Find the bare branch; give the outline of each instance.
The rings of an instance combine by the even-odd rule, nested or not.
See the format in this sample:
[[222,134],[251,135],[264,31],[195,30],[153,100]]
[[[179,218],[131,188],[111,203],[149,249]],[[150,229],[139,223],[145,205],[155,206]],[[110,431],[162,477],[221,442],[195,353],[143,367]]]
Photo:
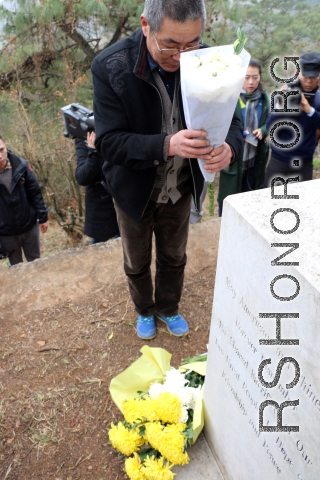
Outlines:
[[92,61],[96,55],[95,51],[93,50],[88,41],[86,41],[84,37],[76,30],[72,24],[68,24],[63,22],[60,22],[56,24],[64,33],[76,43],[85,54],[87,58],[87,59]]

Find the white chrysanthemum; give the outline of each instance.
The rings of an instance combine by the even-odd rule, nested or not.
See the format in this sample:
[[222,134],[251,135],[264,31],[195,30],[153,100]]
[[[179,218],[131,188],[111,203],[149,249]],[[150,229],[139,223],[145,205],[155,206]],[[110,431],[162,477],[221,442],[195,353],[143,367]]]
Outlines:
[[226,65],[230,67],[231,66],[241,67],[242,65],[242,59],[239,55],[231,54],[232,53],[228,54],[226,52],[223,56],[222,60]]
[[190,408],[194,409],[197,401],[200,395],[201,391],[201,386],[200,386],[196,388],[193,388],[193,400],[191,405]]
[[208,55],[205,54],[201,55],[196,55],[197,61],[192,58],[191,62],[193,63],[194,67],[201,71],[201,74],[203,74],[205,70],[209,72],[212,70],[214,71],[225,70],[229,67],[242,67],[242,58],[238,55],[230,53],[226,53],[220,54],[220,52],[214,52]]
[[177,370],[173,368],[167,372],[165,380],[164,385],[169,388],[184,388],[185,386],[188,382],[185,378],[183,374],[182,374]]
[[217,50],[215,51],[208,55],[208,56],[211,60],[212,61],[220,61],[221,59],[221,54],[219,50]]
[[182,404],[188,408],[192,408],[191,406],[193,403],[193,389],[189,387],[185,387],[183,388],[179,388],[176,393],[180,400]]
[[182,408],[182,412],[181,416],[180,421],[179,423],[183,423],[187,424],[188,418],[188,411],[187,407],[183,406]]
[[[230,78],[236,79],[242,76],[242,57],[233,53],[222,52],[218,51],[210,52],[205,51],[210,49],[204,49],[203,52],[195,53],[194,56],[190,55],[183,59],[184,69],[188,70],[188,81],[184,87],[186,95],[190,98],[196,98],[203,102],[211,102],[213,99],[219,101],[219,103],[226,103],[232,96],[232,90],[226,87],[230,82]],[[197,85],[196,89],[192,89],[192,85]]]
[[149,389],[149,394],[150,398],[152,398],[156,399],[160,393],[164,393],[168,390],[165,390],[164,385],[159,383],[155,383],[151,385]]

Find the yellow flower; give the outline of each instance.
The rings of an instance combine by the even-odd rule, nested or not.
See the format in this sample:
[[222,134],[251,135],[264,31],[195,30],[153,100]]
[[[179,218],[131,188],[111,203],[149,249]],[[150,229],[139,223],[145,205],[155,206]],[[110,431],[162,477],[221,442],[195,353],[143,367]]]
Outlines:
[[145,419],[148,421],[155,421],[159,420],[156,414],[154,404],[155,400],[151,399],[148,397],[144,399],[133,399],[125,400],[122,404],[122,409],[125,419],[129,423],[134,423],[140,420]]
[[182,413],[182,406],[180,401],[178,397],[174,395],[169,392],[161,393],[157,396],[155,402],[155,410],[159,419],[164,423],[179,423]]
[[144,438],[149,442],[151,446],[157,450],[159,450],[157,446],[161,444],[161,437],[164,426],[159,422],[153,422],[145,424],[146,429],[145,430]]
[[143,439],[136,430],[130,430],[126,429],[121,421],[116,426],[111,422],[111,428],[108,433],[112,446],[125,455],[128,456],[137,451],[140,446],[144,443]]
[[125,469],[126,473],[130,479],[131,480],[146,480],[146,478],[144,474],[141,469],[142,465],[139,456],[135,453],[134,452],[134,457],[127,458],[125,461]]
[[188,454],[184,451],[184,447],[185,435],[181,432],[186,428],[186,424],[173,424],[165,427],[162,433],[161,438],[162,443],[160,453],[168,460],[172,463],[178,465],[184,465],[189,463],[189,458]]
[[146,428],[144,437],[154,449],[158,450],[164,458],[173,464],[182,465],[189,463],[189,458],[188,454],[184,452],[184,445],[185,437],[181,432],[186,428],[186,424],[176,424],[168,425],[165,427],[158,422],[146,424]]
[[146,480],[173,480],[175,474],[171,472],[172,465],[168,464],[163,457],[156,459],[152,456],[150,459],[148,456],[144,462],[144,465],[142,469],[145,476]]

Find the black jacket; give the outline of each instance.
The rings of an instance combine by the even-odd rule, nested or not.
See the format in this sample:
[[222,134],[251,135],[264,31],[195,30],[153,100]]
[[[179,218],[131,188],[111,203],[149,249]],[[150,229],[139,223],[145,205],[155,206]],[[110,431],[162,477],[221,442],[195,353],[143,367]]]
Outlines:
[[12,167],[12,190],[10,194],[0,178],[0,234],[8,236],[19,235],[28,232],[35,224],[38,218],[40,224],[46,223],[48,216],[48,211],[43,199],[40,187],[36,178],[30,166],[27,161],[14,155],[12,152],[8,151],[8,157]]
[[[148,63],[145,37],[140,28],[130,36],[109,47],[94,59],[92,66],[94,89],[94,112],[97,138],[96,145],[105,161],[103,168],[111,194],[122,209],[136,221],[140,220],[151,196],[156,176],[157,168],[163,166],[163,144],[166,134],[162,132],[162,122],[163,112],[161,95],[155,83]],[[226,141],[231,145],[237,157],[242,153],[242,135],[239,118],[235,116],[232,121]],[[190,161],[193,182],[193,191],[196,207],[199,205],[199,200],[204,184],[204,180],[196,160]],[[180,86],[179,89],[179,106],[182,122],[185,127]]]
[[102,171],[103,160],[99,154],[93,150],[89,148],[85,142],[77,139],[75,142],[76,147],[77,165],[75,172],[75,177],[79,185],[86,186],[85,201],[85,226],[84,233],[99,242],[103,242],[119,234],[119,232],[116,215],[111,195],[106,191],[107,197],[102,198],[98,190],[100,183],[104,178]]
[[[299,141],[290,148],[278,146],[271,140],[272,157],[285,163],[289,164],[293,158],[298,159],[302,159],[306,162],[312,162],[313,157],[316,147],[316,132],[320,127],[320,93],[317,88],[312,92],[315,94],[312,100],[308,100],[310,104],[315,110],[312,116],[308,116],[302,109],[299,113],[286,113],[274,112],[270,114],[267,124],[268,134],[273,126],[280,121],[285,122],[282,127],[278,127],[274,136],[279,144],[287,145],[296,141],[297,134],[292,127],[288,127],[287,121],[293,123],[299,130]],[[301,88],[298,82],[296,86]],[[292,107],[298,108],[296,105]]]

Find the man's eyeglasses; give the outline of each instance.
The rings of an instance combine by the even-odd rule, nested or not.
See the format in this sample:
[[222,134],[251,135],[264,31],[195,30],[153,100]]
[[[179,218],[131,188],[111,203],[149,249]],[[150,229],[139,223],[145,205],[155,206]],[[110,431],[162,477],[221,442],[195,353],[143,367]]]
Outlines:
[[174,55],[176,54],[194,50],[198,49],[203,46],[203,43],[201,41],[196,44],[196,45],[182,49],[178,48],[160,48],[157,40],[154,34],[153,34],[156,44],[157,47],[160,53],[167,55]]

